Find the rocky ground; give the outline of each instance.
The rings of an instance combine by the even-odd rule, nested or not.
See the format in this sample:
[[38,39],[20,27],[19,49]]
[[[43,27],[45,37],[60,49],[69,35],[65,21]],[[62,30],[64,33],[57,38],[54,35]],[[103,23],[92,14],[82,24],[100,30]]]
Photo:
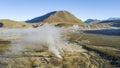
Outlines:
[[0,67],[3,68],[107,68],[110,66],[106,64],[109,64],[97,54],[94,52],[90,52],[83,49],[74,47],[74,48],[78,49],[72,52],[66,51],[64,49],[64,52],[61,52],[61,54],[62,58],[59,58],[57,57],[52,53],[47,50],[34,51],[22,52],[15,54],[1,54],[0,57]]

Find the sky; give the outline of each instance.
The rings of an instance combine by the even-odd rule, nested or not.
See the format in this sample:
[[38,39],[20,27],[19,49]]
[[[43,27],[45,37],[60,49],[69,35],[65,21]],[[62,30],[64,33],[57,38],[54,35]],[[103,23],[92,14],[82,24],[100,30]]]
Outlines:
[[106,19],[110,17],[120,17],[120,0],[0,0],[0,19],[10,19],[19,21],[23,21],[31,19],[35,17],[41,16],[45,14],[53,11],[66,10],[70,12],[80,19],[84,21],[85,20],[90,18],[95,19]]

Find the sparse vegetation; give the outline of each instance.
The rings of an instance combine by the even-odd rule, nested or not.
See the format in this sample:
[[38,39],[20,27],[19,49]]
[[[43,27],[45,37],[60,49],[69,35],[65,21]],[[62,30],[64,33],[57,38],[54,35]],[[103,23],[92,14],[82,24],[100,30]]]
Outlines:
[[25,22],[13,21],[14,20],[5,19],[1,19],[0,22],[2,22],[3,26],[0,28],[25,28],[32,27],[32,25]]
[[120,49],[120,44],[119,39],[120,41],[120,36],[111,36],[105,35],[93,34],[89,34],[83,33],[81,34],[75,34],[77,35],[73,34],[71,35],[69,39],[70,42],[74,42],[78,44],[83,45],[83,48],[91,52],[93,51],[99,54],[102,58],[107,59],[112,66],[118,66],[119,68],[120,61],[119,57],[120,59],[120,53],[119,55]]

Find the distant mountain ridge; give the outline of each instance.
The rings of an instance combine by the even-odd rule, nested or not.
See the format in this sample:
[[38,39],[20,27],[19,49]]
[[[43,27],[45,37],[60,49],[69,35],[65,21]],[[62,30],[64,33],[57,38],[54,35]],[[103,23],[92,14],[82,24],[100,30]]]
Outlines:
[[98,23],[102,20],[94,19],[88,19],[84,22],[88,24]]
[[51,12],[39,17],[34,18],[30,20],[25,21],[28,23],[53,23],[51,24],[56,23],[58,24],[56,25],[71,25],[76,24],[81,25],[85,24],[85,23],[76,17],[72,14],[70,12],[66,11],[62,10],[64,11],[55,11]]
[[120,18],[118,17],[111,17],[106,20],[120,20]]
[[118,17],[110,17],[110,18],[102,20],[94,19],[88,19],[84,22],[87,23],[87,29],[88,27],[91,28],[120,28],[120,18]]

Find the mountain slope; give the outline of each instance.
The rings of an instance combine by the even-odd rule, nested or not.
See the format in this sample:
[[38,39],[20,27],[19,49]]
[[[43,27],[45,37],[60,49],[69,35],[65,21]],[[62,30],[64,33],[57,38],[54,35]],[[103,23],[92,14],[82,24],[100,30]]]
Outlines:
[[0,24],[2,25],[1,28],[21,28],[28,27],[32,27],[31,24],[29,24],[25,22],[13,21],[14,20],[4,19],[0,19]]
[[109,18],[109,19],[98,21],[100,22],[90,24],[89,26],[92,28],[103,28],[116,27],[120,27],[120,19],[118,18]]
[[74,15],[67,11],[53,11],[55,12],[51,12],[42,16],[35,18],[32,19],[25,22],[32,23],[47,23],[45,22],[59,25],[73,25],[74,24],[83,25],[84,23],[80,20],[74,16]]
[[30,20],[29,20],[25,22],[33,23],[40,22],[47,18],[51,15],[55,13],[56,13],[56,11],[52,11],[54,12],[51,12],[42,16],[34,18]]
[[106,24],[110,26],[116,27],[120,27],[120,20],[105,20],[98,23],[99,24]]

